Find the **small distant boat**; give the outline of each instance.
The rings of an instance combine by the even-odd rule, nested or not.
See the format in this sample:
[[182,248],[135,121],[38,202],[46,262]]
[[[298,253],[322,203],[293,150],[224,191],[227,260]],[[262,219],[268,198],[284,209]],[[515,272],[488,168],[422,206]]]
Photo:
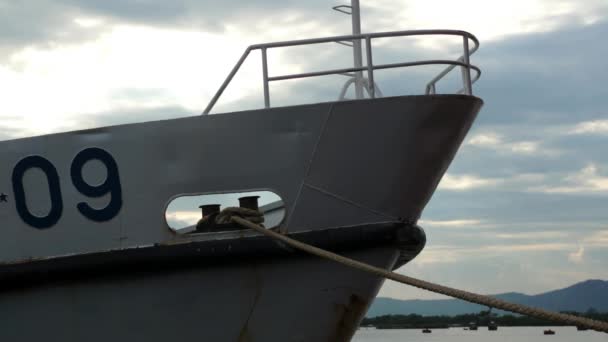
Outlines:
[[494,321],[490,321],[488,324],[488,330],[491,331],[496,331],[498,327],[496,323]]
[[588,330],[588,328],[580,326],[577,326],[577,330],[580,331],[584,331]]
[[548,330],[544,330],[543,334],[546,335],[555,335],[555,331],[554,331],[550,329],[546,329]]
[[430,329],[426,328],[422,330],[422,333],[431,333],[432,331]]
[[477,330],[478,328],[476,323],[474,322],[470,322],[468,326],[468,330]]

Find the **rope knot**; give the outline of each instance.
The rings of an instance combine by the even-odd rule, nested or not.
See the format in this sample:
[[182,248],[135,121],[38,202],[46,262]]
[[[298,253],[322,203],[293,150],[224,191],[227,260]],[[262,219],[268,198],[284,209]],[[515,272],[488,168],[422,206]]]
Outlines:
[[243,219],[253,223],[260,224],[264,222],[264,215],[261,211],[240,207],[227,207],[220,212],[215,218],[215,224],[229,224],[233,222],[232,217],[239,217]]

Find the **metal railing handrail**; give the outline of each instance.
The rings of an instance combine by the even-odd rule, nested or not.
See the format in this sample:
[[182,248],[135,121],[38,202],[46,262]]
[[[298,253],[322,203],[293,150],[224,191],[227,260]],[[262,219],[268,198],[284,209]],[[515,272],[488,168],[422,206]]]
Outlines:
[[[479,79],[481,72],[479,68],[470,64],[470,56],[479,48],[479,40],[469,32],[458,30],[450,30],[440,29],[438,30],[416,30],[381,32],[352,35],[347,35],[308,39],[294,40],[251,45],[247,48],[204,110],[203,114],[208,114],[236,74],[252,50],[261,50],[262,56],[264,99],[265,107],[270,108],[269,82],[274,81],[298,78],[311,77],[352,72],[367,71],[370,87],[370,95],[374,99],[374,70],[392,68],[436,64],[448,64],[449,66],[426,85],[426,94],[435,94],[435,84],[457,66],[461,66],[463,82],[463,88],[456,93],[463,92],[468,95],[472,95],[472,84]],[[273,48],[317,44],[340,41],[359,40],[366,40],[366,66],[328,70],[324,71],[268,77],[267,50]],[[382,38],[416,36],[423,35],[446,35],[461,36],[463,40],[463,55],[456,60],[432,60],[374,65],[372,61],[372,53],[371,40],[375,38]],[[471,69],[477,72],[473,79],[470,73]],[[469,49],[469,39],[473,41],[474,46]]]
[[[365,71],[369,68],[365,67],[355,68],[357,67],[352,67],[350,68],[334,69],[326,71],[323,71],[304,73],[279,76],[268,77],[269,82],[270,81],[289,80],[290,79],[324,76],[334,74],[340,74],[348,72]],[[447,60],[428,60],[424,61],[414,62],[394,63],[378,65],[374,65],[374,70],[404,67],[426,65],[434,65],[438,64],[443,65],[450,65],[452,68],[457,66],[468,67],[465,63],[459,61]],[[478,66],[470,65],[470,68],[476,71],[476,76],[478,76],[481,72]]]

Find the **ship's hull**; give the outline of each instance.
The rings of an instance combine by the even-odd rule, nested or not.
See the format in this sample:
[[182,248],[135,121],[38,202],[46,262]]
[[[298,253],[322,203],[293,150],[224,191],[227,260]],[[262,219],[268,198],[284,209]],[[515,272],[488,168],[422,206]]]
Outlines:
[[[408,96],[288,107],[120,126],[11,141],[0,142],[0,161],[9,167],[0,169],[0,192],[8,188],[8,203],[0,205],[3,233],[11,239],[0,239],[0,339],[15,341],[37,341],[44,337],[65,341],[113,341],[195,339],[203,341],[348,341],[383,280],[312,256],[306,256],[267,240],[272,247],[255,247],[256,233],[238,231],[180,236],[168,228],[164,215],[169,201],[179,195],[267,189],[279,194],[285,206],[285,218],[278,230],[304,238],[321,234],[308,242],[390,270],[414,258],[424,243],[416,229],[382,233],[386,224],[413,228],[474,120],[482,102],[472,96],[448,95],[444,96]],[[106,159],[107,173],[116,176],[111,198],[87,198],[74,172],[86,170],[80,160],[93,152]],[[24,170],[44,166],[48,181],[28,177]],[[51,211],[43,221],[27,211],[48,212],[49,195],[38,188],[51,191]],[[375,240],[357,230],[362,227],[378,233]],[[27,197],[27,206],[10,200],[17,196]],[[90,204],[93,210],[81,210]]]
[[[49,338],[56,341],[172,341],[176,339],[202,341],[349,341],[382,283],[382,279],[348,267],[286,248],[265,237],[244,237],[240,241],[229,239],[225,241],[194,241],[177,245],[157,246],[124,251],[75,256],[31,262],[27,269],[17,266],[6,272],[0,295],[0,339],[7,341],[35,341]],[[424,234],[420,228],[399,223],[337,228],[313,233],[295,234],[294,238],[328,248],[347,256],[388,270],[413,258],[424,246]]]
[[[250,261],[245,264],[149,274],[136,273],[132,276],[116,279],[101,279],[68,285],[56,284],[26,291],[3,294],[0,299],[2,326],[0,336],[3,341],[38,341],[42,339],[54,341],[147,341],[162,342],[179,340],[228,342],[241,341],[283,341],[288,342],[349,341],[382,281],[326,261],[307,257],[284,260]],[[362,261],[385,267],[397,258],[394,250],[378,248],[346,254]]]

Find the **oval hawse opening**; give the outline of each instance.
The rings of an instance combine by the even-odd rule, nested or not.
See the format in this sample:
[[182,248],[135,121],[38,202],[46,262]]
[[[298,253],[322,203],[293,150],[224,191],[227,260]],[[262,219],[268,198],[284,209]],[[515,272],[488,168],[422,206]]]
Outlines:
[[167,207],[165,217],[169,228],[174,232],[181,235],[189,234],[212,233],[242,230],[242,227],[229,221],[230,215],[236,215],[243,216],[247,219],[260,224],[267,228],[274,228],[280,225],[285,216],[285,208],[283,200],[276,193],[269,191],[241,191],[237,192],[204,194],[187,194],[174,198]]

